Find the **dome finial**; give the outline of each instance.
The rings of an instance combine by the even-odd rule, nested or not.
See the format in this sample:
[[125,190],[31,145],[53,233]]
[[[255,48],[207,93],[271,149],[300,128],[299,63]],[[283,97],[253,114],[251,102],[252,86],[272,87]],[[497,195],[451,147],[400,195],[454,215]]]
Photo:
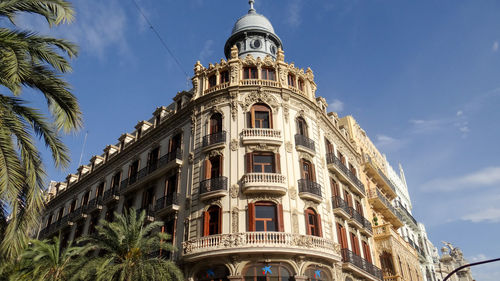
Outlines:
[[254,5],[255,1],[253,0],[249,0],[250,8],[249,13],[256,12],[255,8],[254,10]]

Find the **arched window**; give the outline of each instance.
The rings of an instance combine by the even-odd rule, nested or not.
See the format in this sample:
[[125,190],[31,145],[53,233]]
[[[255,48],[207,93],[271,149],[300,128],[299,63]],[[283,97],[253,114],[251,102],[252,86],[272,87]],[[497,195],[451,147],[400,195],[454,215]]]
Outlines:
[[302,179],[308,180],[314,182],[315,182],[315,175],[314,166],[310,161],[303,159],[300,160],[301,168],[301,173]]
[[290,271],[284,264],[280,263],[263,263],[261,264],[254,264],[246,268],[244,272],[244,277],[245,281],[289,281],[294,280]]
[[327,154],[334,153],[334,147],[332,143],[327,139],[325,137],[325,146],[327,153]]
[[223,163],[221,155],[216,155],[218,156],[215,156],[205,160],[205,179],[209,179],[218,178],[222,176],[222,163]]
[[310,235],[321,237],[322,235],[321,219],[319,214],[316,213],[314,209],[310,208],[306,209],[305,214],[306,226],[307,234]]
[[204,221],[203,236],[213,235],[218,234],[220,234],[222,229],[222,213],[220,208],[221,207],[213,205],[215,206],[211,206],[208,210],[204,212]]
[[228,268],[226,266],[220,265],[215,265],[217,266],[213,266],[207,267],[199,271],[195,276],[195,281],[227,281],[230,279],[226,278],[230,275]]
[[222,131],[222,115],[219,113],[214,113],[210,118],[210,127],[209,132],[210,134],[214,134]]
[[387,252],[384,251],[380,256],[380,260],[383,273],[384,276],[395,276],[396,274],[393,263],[393,258],[391,254]]
[[316,266],[310,266],[306,269],[305,274],[306,277],[307,275],[308,281],[328,281],[333,280],[330,276],[329,272],[327,271],[323,268]]
[[216,86],[216,75],[214,74],[210,76],[209,76],[208,80],[209,84],[209,88]]
[[282,204],[277,204],[270,202],[257,202],[248,204],[249,227],[249,231],[284,231],[283,216]]
[[297,120],[297,130],[298,134],[303,136],[308,137],[308,129],[306,121],[301,117],[298,117]]
[[271,110],[267,105],[263,104],[256,104],[252,106],[250,114],[249,127],[254,128],[272,128],[272,115]]

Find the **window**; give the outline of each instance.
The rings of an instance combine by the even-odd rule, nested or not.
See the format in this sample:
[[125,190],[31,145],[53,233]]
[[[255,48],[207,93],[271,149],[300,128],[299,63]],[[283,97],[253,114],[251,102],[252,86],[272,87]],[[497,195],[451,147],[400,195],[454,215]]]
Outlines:
[[99,213],[93,214],[90,221],[88,233],[91,235],[91,234],[95,233],[97,224],[98,224],[99,217]]
[[75,240],[83,235],[84,223],[78,223],[76,227],[74,236],[74,240]]
[[46,224],[47,227],[51,225],[52,224],[53,214],[50,214],[47,221],[47,226]]
[[351,232],[350,235],[351,235],[351,239],[352,251],[353,253],[359,256],[361,256],[359,245],[359,241],[356,235],[357,234],[355,234]]
[[249,231],[284,231],[283,219],[282,214],[283,213],[281,204],[277,205],[271,202],[257,202],[248,204],[249,227]]
[[76,205],[77,201],[75,198],[71,203],[69,210],[69,213],[73,212],[76,208]]
[[348,249],[348,245],[346,232],[345,228],[342,224],[338,223],[337,224],[337,234],[339,243],[342,249]]
[[123,206],[123,212],[127,211],[128,212],[130,208],[134,207],[134,203],[135,195],[130,195],[129,197],[125,198]]
[[135,160],[131,165],[129,168],[129,183],[131,183],[135,182],[137,178],[137,174],[139,169],[139,160]]
[[346,164],[346,160],[344,155],[339,151],[337,151],[338,157],[342,163],[343,164],[345,165]]
[[356,200],[355,202],[356,210],[359,214],[363,216],[363,210],[362,206],[360,202]]
[[329,140],[325,138],[325,146],[327,153],[327,154],[334,153],[334,148],[332,144]]
[[219,206],[211,206],[208,210],[204,212],[204,221],[203,236],[213,235],[222,233],[222,221],[221,223],[222,218],[222,214],[221,210]]
[[290,272],[283,264],[279,263],[263,263],[261,264],[254,264],[248,267],[244,272],[244,281],[285,281],[294,280]]
[[222,176],[222,165],[223,161],[222,160],[222,156],[218,155],[219,156],[212,157],[206,160],[205,161],[205,179],[207,179],[218,178]]
[[82,207],[87,205],[89,200],[90,195],[90,191],[87,191],[82,198],[82,202],[81,205]]
[[272,128],[272,117],[271,110],[267,105],[263,104],[256,104],[252,106],[250,114],[249,127],[254,128]]
[[209,84],[209,88],[216,86],[216,75],[214,74],[210,76],[209,76],[208,80]]
[[104,193],[104,187],[105,183],[104,182],[100,182],[96,190],[96,198],[102,197]]
[[181,148],[181,143],[182,135],[179,133],[172,137],[169,144],[169,152],[174,152]]
[[310,235],[322,237],[321,222],[320,215],[315,212],[312,208],[308,208],[305,212],[306,226],[307,234]]
[[291,87],[295,87],[295,76],[292,74],[288,74],[288,86]]
[[210,134],[214,134],[222,131],[222,115],[219,113],[214,113],[210,118]]
[[298,82],[298,89],[302,91],[304,90],[304,81],[301,79],[299,79]]
[[347,190],[344,190],[344,201],[346,201],[348,205],[348,206],[352,208],[353,207],[352,198],[350,194]]
[[221,72],[220,73],[220,84],[229,82],[229,71],[223,71]]
[[363,253],[365,258],[368,262],[372,263],[372,260],[370,250],[369,244],[365,241],[362,241],[362,243]]
[[330,178],[330,182],[331,188],[332,196],[338,196],[336,197],[340,196],[339,185],[333,178]]
[[247,169],[247,173],[281,173],[280,166],[280,156],[278,153],[274,154],[270,152],[254,152],[252,153],[247,153],[246,155]]
[[146,210],[151,209],[152,209],[153,205],[155,201],[155,192],[154,187],[151,187],[149,188],[143,192],[142,205],[141,207]]
[[117,206],[108,206],[106,211],[105,218],[106,221],[111,222],[114,220],[114,214],[116,207]]
[[230,281],[227,277],[231,274],[230,273],[226,266],[220,265],[216,266],[213,266],[207,267],[199,271],[195,276],[195,281]]
[[381,268],[384,276],[392,276],[396,275],[396,273],[393,264],[393,259],[391,254],[389,253],[384,251],[380,256],[380,258]]
[[308,134],[308,130],[306,121],[301,117],[298,117],[297,120],[297,131],[299,135],[306,136],[307,138]]
[[159,157],[159,151],[160,149],[161,148],[157,147],[150,151],[150,152],[148,156],[148,166],[150,170],[150,171],[157,168],[158,161]]
[[243,79],[257,79],[257,68],[253,67],[244,67],[243,70]]
[[356,177],[357,175],[356,168],[351,164],[349,162],[349,169],[353,175],[354,174]]
[[116,191],[119,187],[121,176],[121,172],[119,172],[115,174],[112,179],[111,189],[112,191]]
[[275,70],[271,68],[263,68],[261,72],[261,79],[266,80],[270,80],[275,81],[276,79],[276,77]]
[[307,281],[324,281],[333,280],[330,276],[327,270],[324,270],[324,268],[316,266],[310,266],[306,269],[305,274],[306,277],[307,275]]
[[303,159],[300,160],[301,168],[301,173],[302,179],[305,179],[314,182],[315,180],[315,175],[314,166],[310,161]]
[[180,111],[181,107],[182,109],[182,98],[180,98],[177,102],[177,106],[176,110],[177,112]]

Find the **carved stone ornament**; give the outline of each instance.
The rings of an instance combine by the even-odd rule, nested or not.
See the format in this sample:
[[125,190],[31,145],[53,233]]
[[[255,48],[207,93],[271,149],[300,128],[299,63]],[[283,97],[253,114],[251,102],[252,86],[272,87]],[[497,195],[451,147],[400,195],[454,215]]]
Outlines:
[[207,158],[210,158],[218,156],[223,156],[223,149],[217,149],[219,150],[212,149],[214,150],[211,150],[206,154]]
[[247,146],[248,151],[252,152],[253,151],[266,151],[275,152],[275,153],[279,152],[279,147],[269,145],[261,143],[256,145],[251,146]]
[[289,190],[289,195],[292,200],[296,200],[297,198],[297,191],[294,187],[290,187]]
[[212,99],[207,103],[206,108],[210,108],[216,106],[214,105],[219,105],[228,101],[227,97],[217,97],[219,98]]
[[236,151],[237,150],[239,145],[239,141],[236,139],[232,139],[230,143],[230,148],[232,151]]
[[292,232],[295,233],[299,233],[299,231],[298,216],[296,212],[295,211],[292,215]]
[[252,202],[265,201],[271,201],[275,203],[281,204],[282,202],[282,195],[266,194],[256,194],[256,196],[253,196],[253,194],[250,194],[246,197],[250,197],[252,198]]
[[289,122],[289,105],[284,103],[283,104],[283,108],[285,120],[287,122]]
[[231,48],[231,59],[237,59],[238,57],[238,49],[236,45],[233,45]]
[[230,67],[231,75],[231,84],[235,84],[238,83],[239,79],[239,63],[231,63],[231,69]]
[[287,141],[285,145],[285,148],[286,152],[291,153],[293,150],[293,144],[289,141]]
[[237,92],[230,92],[231,101],[230,99],[231,114],[234,122],[235,121],[236,121],[237,114],[238,110],[237,103],[238,105],[237,98]]
[[257,103],[261,102],[266,104],[270,106],[273,110],[273,111],[277,111],[279,108],[279,103],[278,103],[276,98],[270,93],[268,93],[264,91],[253,91],[245,97],[244,101],[239,103],[241,104],[240,105],[244,111],[248,111],[249,107],[254,104]]
[[191,152],[190,151],[188,159],[189,163],[189,164],[193,164],[194,162],[194,154],[195,153]]
[[232,210],[231,214],[232,218],[232,232],[239,232],[239,209],[236,207],[235,206]]
[[233,184],[230,189],[230,194],[232,198],[238,198],[239,192],[239,185],[235,184]]

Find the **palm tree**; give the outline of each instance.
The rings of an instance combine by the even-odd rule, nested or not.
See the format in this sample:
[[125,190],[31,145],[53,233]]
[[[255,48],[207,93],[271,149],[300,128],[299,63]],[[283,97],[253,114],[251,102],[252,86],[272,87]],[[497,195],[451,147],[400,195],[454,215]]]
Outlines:
[[84,278],[88,278],[90,274],[95,276],[96,281],[129,281],[172,280],[179,281],[183,280],[183,276],[180,270],[173,261],[152,255],[153,252],[160,250],[167,252],[175,250],[173,246],[165,241],[169,239],[169,234],[154,231],[162,226],[164,222],[153,222],[145,225],[145,210],[139,214],[132,208],[128,213],[126,210],[124,215],[119,215],[115,213],[115,222],[109,222],[102,220],[96,228],[97,232],[96,236],[84,237],[81,242],[86,243],[99,252],[99,257],[91,260],[88,264],[87,268],[81,271],[90,273]]
[[[35,138],[40,138],[51,151],[55,165],[60,168],[66,167],[69,162],[68,152],[59,135],[59,131],[69,132],[81,127],[81,114],[76,98],[70,91],[68,83],[61,79],[61,75],[72,70],[67,59],[77,55],[77,46],[65,40],[38,35],[34,32],[21,30],[16,26],[15,17],[20,13],[32,13],[44,16],[50,26],[73,21],[73,10],[70,4],[64,0],[1,0],[0,5],[0,23],[7,23],[6,18],[12,23],[6,27],[0,25],[0,262],[14,259],[28,243],[28,234],[33,233],[40,219],[40,212],[43,206],[43,197],[45,172],[39,152],[35,144]],[[48,105],[50,117],[46,116],[36,109],[26,106],[27,102],[19,97],[23,88],[31,88],[43,95]]]
[[58,237],[54,237],[50,243],[47,239],[43,241],[37,240],[32,240],[30,244],[20,256],[20,260],[17,264],[19,269],[10,274],[10,281],[22,281],[26,280],[41,281],[60,281],[79,280],[79,273],[88,259],[85,254],[91,249],[88,247],[71,246],[71,244],[65,248],[62,248]]

